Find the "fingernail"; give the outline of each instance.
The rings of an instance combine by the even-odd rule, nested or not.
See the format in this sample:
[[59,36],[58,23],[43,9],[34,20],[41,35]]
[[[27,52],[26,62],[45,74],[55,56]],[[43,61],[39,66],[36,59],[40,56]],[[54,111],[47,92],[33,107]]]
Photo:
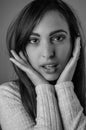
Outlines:
[[80,44],[80,37],[78,37],[78,44]]
[[80,37],[80,34],[78,32],[77,36]]
[[13,50],[11,50],[11,53],[13,53]]
[[10,58],[8,59],[12,61],[12,58]]
[[78,40],[80,40],[80,37],[78,37]]

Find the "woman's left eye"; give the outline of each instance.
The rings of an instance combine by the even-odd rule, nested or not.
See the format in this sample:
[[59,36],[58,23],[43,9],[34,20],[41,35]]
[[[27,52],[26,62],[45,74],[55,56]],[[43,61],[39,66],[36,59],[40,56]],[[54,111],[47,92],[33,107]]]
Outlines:
[[55,36],[51,37],[51,42],[55,43],[58,42],[63,42],[61,41],[65,40],[66,36],[64,35],[57,35],[59,36]]

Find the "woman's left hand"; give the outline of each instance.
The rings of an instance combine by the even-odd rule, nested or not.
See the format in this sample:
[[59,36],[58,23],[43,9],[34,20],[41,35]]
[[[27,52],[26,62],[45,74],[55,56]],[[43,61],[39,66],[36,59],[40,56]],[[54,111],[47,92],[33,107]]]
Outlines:
[[71,57],[71,58],[64,69],[59,78],[57,81],[57,84],[62,82],[71,81],[73,77],[77,64],[78,58],[79,60],[80,50],[80,37],[78,37],[75,41],[75,47],[73,53],[73,57]]

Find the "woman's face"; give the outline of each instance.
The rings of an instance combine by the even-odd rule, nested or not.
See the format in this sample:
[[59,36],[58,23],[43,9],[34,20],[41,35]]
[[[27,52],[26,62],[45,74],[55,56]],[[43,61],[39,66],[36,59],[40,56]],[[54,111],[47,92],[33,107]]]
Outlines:
[[26,48],[26,51],[30,62],[33,68],[43,76],[46,80],[51,81],[57,80],[62,72],[68,61],[71,55],[72,47],[70,39],[70,34],[68,26],[66,21],[64,17],[57,11],[48,11],[44,16],[40,22],[33,30],[31,35],[30,36],[28,44]]

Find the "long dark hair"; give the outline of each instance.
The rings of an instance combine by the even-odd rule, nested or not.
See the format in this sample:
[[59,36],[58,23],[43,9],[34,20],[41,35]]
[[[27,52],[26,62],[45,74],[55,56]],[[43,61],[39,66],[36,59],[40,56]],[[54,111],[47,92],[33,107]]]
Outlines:
[[[27,60],[27,55],[25,49],[26,46],[28,42],[29,38],[30,35],[35,26],[39,23],[45,13],[50,10],[56,10],[60,12],[65,18],[68,24],[70,32],[71,37],[71,41],[74,48],[74,42],[78,35],[80,36],[81,40],[81,50],[80,57],[78,61],[77,67],[73,77],[74,88],[75,92],[79,99],[81,104],[83,107],[85,113],[85,93],[86,89],[85,78],[85,65],[84,50],[85,42],[83,32],[80,23],[77,19],[73,12],[68,5],[61,0],[34,0],[25,6],[19,14],[18,16],[15,20],[10,26],[7,33],[7,45],[9,52],[10,57],[12,56],[10,52],[10,50],[15,50],[18,55],[20,51],[21,50],[26,57]],[[29,115],[34,121],[35,123],[36,113],[36,96],[35,87],[34,85],[24,72],[14,65],[13,65],[18,77],[17,83],[19,84],[22,102],[25,108]]]

